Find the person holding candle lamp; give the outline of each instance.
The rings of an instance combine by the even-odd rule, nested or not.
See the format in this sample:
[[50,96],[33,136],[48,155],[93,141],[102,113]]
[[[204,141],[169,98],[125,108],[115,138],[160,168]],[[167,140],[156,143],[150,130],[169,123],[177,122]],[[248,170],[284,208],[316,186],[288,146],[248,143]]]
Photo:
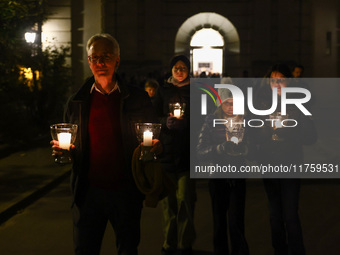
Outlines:
[[[78,125],[78,132],[76,141],[71,150],[73,161],[71,184],[73,199],[72,209],[74,224],[74,253],[82,255],[95,255],[100,253],[101,244],[108,220],[114,229],[116,236],[116,243],[118,254],[131,255],[138,255],[137,249],[140,238],[140,219],[143,199],[142,195],[137,189],[132,176],[131,163],[133,153],[138,144],[133,122],[157,122],[157,118],[147,93],[134,87],[127,86],[118,76],[117,69],[120,63],[120,51],[118,42],[109,34],[98,34],[91,37],[87,43],[88,63],[94,77],[89,78],[76,94],[69,100],[64,120]],[[163,150],[160,142],[151,138],[149,142],[153,152],[158,154]],[[61,153],[58,141],[52,141],[53,155],[57,155]]]
[[[163,225],[165,238],[162,249],[162,254],[165,255],[177,254],[188,255],[192,254],[192,246],[195,239],[194,217],[194,208],[196,199],[195,186],[194,180],[190,180],[190,139],[190,129],[189,125],[190,103],[190,61],[185,55],[178,55],[171,59],[170,66],[172,76],[158,89],[154,103],[156,109],[162,126],[162,132],[160,138],[163,144],[163,152],[159,157],[164,169],[168,175],[177,185],[177,190],[173,191],[164,199],[161,202],[163,210]],[[178,104],[186,106],[183,114],[174,116],[178,112],[174,112],[170,105]]]
[[[269,164],[273,166],[294,164],[298,165],[303,163],[303,145],[309,145],[316,142],[317,136],[315,126],[310,116],[306,116],[298,109],[293,105],[287,105],[287,116],[276,116],[281,114],[281,110],[279,105],[273,116],[280,121],[279,126],[275,123],[268,123],[262,127],[252,129],[250,136],[254,149],[254,158],[260,164]],[[305,251],[303,239],[303,233],[298,212],[300,188],[301,183],[300,179],[281,178],[279,177],[271,179],[263,179],[265,189],[269,204],[272,245],[276,254],[293,254],[304,255]],[[280,98],[282,88],[290,86],[295,87],[300,87],[296,79],[292,79],[292,75],[288,66],[282,63],[278,63],[271,67],[260,88],[254,101],[257,109],[269,109],[271,105],[272,95],[272,90],[276,88]],[[298,125],[292,128],[284,127],[281,121],[288,117],[297,121]],[[271,116],[262,116],[262,119],[269,119]]]
[[[247,133],[244,127],[240,124],[230,124],[232,119],[232,123],[242,123],[244,116],[233,115],[233,99],[230,90],[219,88],[218,93],[222,102],[222,106],[219,101],[215,112],[208,115],[201,129],[199,136],[197,147],[198,158],[206,164],[218,165],[231,165],[239,167],[246,164],[245,159],[248,151],[247,138]],[[213,216],[213,247],[215,255],[235,254],[244,255],[249,255],[248,245],[245,236],[244,216],[245,212],[246,184],[245,179],[210,178],[209,181],[209,190],[211,201]],[[229,121],[224,125],[216,125],[214,128],[211,124],[214,119],[225,119]]]

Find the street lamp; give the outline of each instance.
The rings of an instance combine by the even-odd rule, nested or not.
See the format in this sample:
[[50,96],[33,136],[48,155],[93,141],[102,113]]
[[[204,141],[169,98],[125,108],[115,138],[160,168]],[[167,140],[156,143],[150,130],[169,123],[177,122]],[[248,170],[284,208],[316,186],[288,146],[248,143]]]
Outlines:
[[39,41],[40,37],[38,31],[35,31],[37,30],[31,28],[31,29],[26,32],[24,36],[25,36],[25,40],[29,47],[31,56],[33,61],[31,61],[31,67],[22,67],[21,70],[25,77],[28,81],[28,86],[31,88],[36,86],[36,83],[39,78],[39,73],[37,63],[38,65],[39,61],[37,58],[39,55]]
[[36,35],[36,33],[34,32],[26,32],[25,35],[25,39],[27,43],[33,43],[31,44],[35,43]]

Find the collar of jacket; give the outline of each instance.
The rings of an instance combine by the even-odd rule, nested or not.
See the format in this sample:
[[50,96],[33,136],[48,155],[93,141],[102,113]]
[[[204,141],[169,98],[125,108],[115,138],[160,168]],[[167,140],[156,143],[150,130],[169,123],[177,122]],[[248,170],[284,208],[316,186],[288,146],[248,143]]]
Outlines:
[[172,83],[170,83],[166,81],[166,82],[163,83],[165,84],[161,85],[166,88],[176,88],[176,86]]
[[[92,86],[95,81],[94,76],[92,76],[86,80],[84,84],[80,89],[75,95],[73,99],[75,101],[85,101],[89,99],[90,97],[90,93]],[[116,74],[117,83],[120,91],[121,93],[122,99],[126,99],[130,94],[129,88],[124,83],[122,79]]]
[[189,76],[184,80],[180,82],[176,80],[173,76],[170,76],[167,81],[167,83],[174,85],[173,86],[180,87],[187,86],[185,85],[190,85],[190,76]]

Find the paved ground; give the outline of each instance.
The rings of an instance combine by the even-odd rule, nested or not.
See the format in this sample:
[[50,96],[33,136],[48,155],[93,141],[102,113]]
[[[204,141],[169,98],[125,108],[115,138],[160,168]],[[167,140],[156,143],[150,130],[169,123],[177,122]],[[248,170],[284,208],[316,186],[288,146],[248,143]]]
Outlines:
[[47,147],[40,147],[35,149],[15,152],[0,159],[0,224],[4,222],[15,213],[38,199],[64,179],[69,175],[70,166],[61,165],[55,164],[52,157],[50,148],[46,146]]
[[[0,159],[0,216],[2,217],[10,215],[3,212],[19,212],[0,226],[0,255],[32,254],[36,255],[45,254],[72,254],[72,225],[70,211],[70,198],[67,174],[69,166],[60,166],[54,163],[50,155],[50,149],[47,147],[14,153],[7,157]],[[334,255],[339,254],[340,246],[339,238],[340,234],[340,179],[328,180],[303,180],[301,194],[300,213],[304,234],[307,255]],[[252,255],[265,255],[273,254],[270,243],[269,224],[267,202],[261,180],[248,180],[246,208],[246,233]],[[196,206],[195,221],[197,232],[197,238],[194,247],[197,255],[209,255],[212,251],[212,231],[210,202],[206,180],[197,180],[198,201]],[[140,255],[159,255],[162,242],[161,215],[160,207],[155,209],[144,208],[142,218],[142,235],[140,249]],[[104,238],[102,255],[114,254],[113,232],[109,227]],[[58,178],[62,181],[59,186],[54,187]],[[51,192],[42,197],[49,189],[55,187]],[[25,209],[20,210],[18,204]],[[27,203],[22,203],[25,199]]]

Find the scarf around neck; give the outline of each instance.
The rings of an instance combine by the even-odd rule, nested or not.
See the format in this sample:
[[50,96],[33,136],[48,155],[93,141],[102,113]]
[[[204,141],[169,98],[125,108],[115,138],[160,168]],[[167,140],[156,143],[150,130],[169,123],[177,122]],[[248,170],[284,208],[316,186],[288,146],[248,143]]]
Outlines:
[[172,76],[171,75],[167,81],[168,83],[172,83],[174,85],[178,87],[180,87],[190,84],[190,80],[189,76],[184,80],[181,82],[180,82],[177,80]]

